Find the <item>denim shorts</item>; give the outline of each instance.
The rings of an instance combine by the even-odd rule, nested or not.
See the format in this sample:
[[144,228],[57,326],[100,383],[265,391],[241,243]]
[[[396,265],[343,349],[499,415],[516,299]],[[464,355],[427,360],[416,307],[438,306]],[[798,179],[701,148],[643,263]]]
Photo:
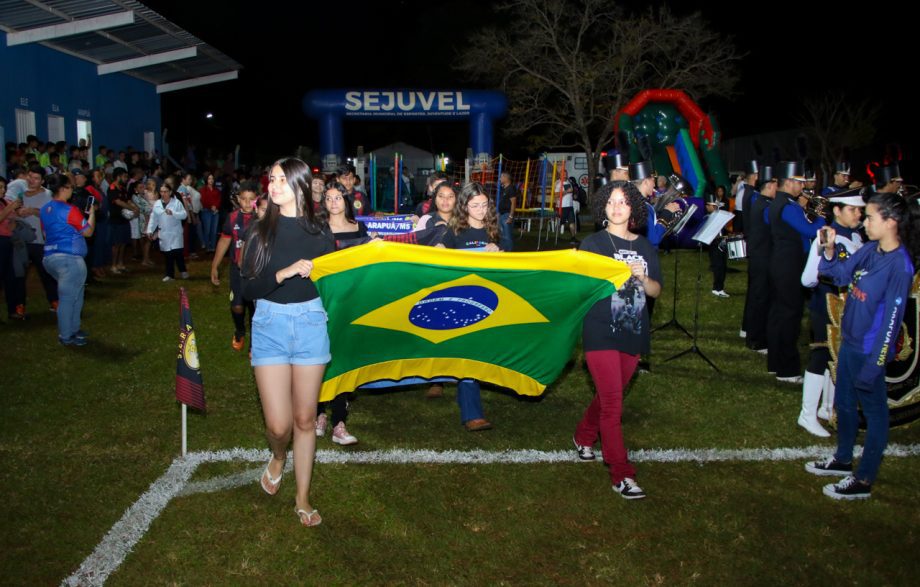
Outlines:
[[252,366],[277,365],[281,364],[298,365],[320,365],[328,363],[331,359],[329,339],[327,329],[327,316],[319,297],[307,302],[288,304],[281,304],[262,299],[256,301],[256,310],[252,320]]

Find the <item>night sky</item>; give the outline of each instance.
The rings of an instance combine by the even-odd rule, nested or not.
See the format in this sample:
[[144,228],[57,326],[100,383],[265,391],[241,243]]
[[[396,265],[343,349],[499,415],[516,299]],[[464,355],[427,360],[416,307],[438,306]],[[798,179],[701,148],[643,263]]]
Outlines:
[[[243,159],[269,160],[301,144],[317,148],[317,126],[300,110],[303,93],[312,88],[471,88],[450,65],[471,32],[495,20],[489,9],[471,10],[467,0],[322,3],[182,1],[167,0],[144,3],[245,66],[238,80],[163,95],[163,121],[174,149],[182,148],[187,141],[228,150],[241,142]],[[717,116],[724,138],[795,127],[801,96],[841,92],[853,100],[871,97],[885,107],[877,139],[880,144],[899,143],[909,157],[918,127],[908,93],[902,90],[911,71],[906,68],[918,51],[911,47],[909,24],[894,27],[888,14],[842,12],[837,3],[810,4],[784,1],[772,2],[756,17],[724,11],[725,3],[702,3],[695,6],[716,30],[732,37],[744,57],[738,97],[732,100],[704,100],[700,106]],[[428,150],[463,156],[468,140],[466,123],[345,123],[346,147],[351,153],[359,144],[370,150],[400,139]],[[499,122],[495,147],[504,154],[526,155],[516,147],[519,139],[502,135]],[[676,14],[689,13],[690,7],[671,5]],[[750,4],[744,4],[744,13],[757,9]],[[204,120],[207,111],[214,114],[212,121]],[[634,3],[640,11],[648,3]]]

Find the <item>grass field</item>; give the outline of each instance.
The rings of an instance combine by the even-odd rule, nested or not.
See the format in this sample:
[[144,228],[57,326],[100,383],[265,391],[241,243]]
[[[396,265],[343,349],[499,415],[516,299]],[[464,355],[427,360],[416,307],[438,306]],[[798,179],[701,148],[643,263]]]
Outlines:
[[[325,521],[318,529],[301,529],[293,512],[293,479],[287,476],[277,497],[267,497],[254,482],[223,491],[173,498],[108,583],[113,585],[396,584],[726,584],[730,585],[825,584],[915,585],[920,567],[919,457],[888,458],[868,503],[837,503],[820,495],[824,481],[803,472],[801,461],[696,463],[640,463],[638,479],[650,498],[630,503],[613,494],[603,465],[575,463],[569,464],[317,464],[312,496]],[[92,343],[80,349],[62,348],[36,280],[29,283],[30,321],[0,324],[3,363],[0,492],[0,582],[4,585],[56,585],[74,572],[126,510],[168,469],[179,452],[179,409],[173,396],[178,283],[161,284],[159,268],[109,279],[88,289],[83,321]],[[623,417],[629,449],[762,448],[833,446],[832,441],[813,438],[795,425],[801,390],[773,382],[762,356],[743,349],[738,336],[745,283],[744,263],[732,262],[726,288],[731,299],[713,298],[705,258],[699,346],[722,370],[717,373],[695,356],[664,363],[665,358],[690,346],[689,339],[672,328],[653,335],[652,371],[633,380]],[[461,428],[452,387],[441,400],[426,400],[421,389],[360,394],[352,404],[349,427],[361,444],[346,450],[320,438],[319,449],[361,451],[394,448],[452,450],[569,450],[572,432],[592,393],[578,349],[570,368],[538,401],[484,388],[483,404],[495,430],[472,435]],[[231,350],[226,285],[216,289],[207,281],[208,263],[192,262],[189,290],[210,412],[189,417],[190,450],[266,449],[259,403],[246,357]],[[691,328],[697,260],[694,252],[680,252],[678,320]],[[201,464],[193,482],[255,470],[250,461]],[[670,319],[674,255],[662,257],[666,288],[653,322]],[[920,443],[917,425],[892,430],[892,443]]]

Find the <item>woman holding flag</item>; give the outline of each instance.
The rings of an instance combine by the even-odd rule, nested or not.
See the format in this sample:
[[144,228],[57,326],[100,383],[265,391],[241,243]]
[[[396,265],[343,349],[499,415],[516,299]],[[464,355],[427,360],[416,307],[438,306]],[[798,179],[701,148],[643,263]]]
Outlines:
[[[482,185],[474,182],[464,186],[459,194],[455,212],[450,218],[447,231],[441,243],[437,247],[495,252],[501,251],[498,245],[500,238],[497,213],[494,202],[487,194]],[[461,420],[465,428],[472,432],[492,429],[491,423],[484,418],[481,403],[481,392],[479,382],[472,379],[463,379],[458,382],[457,393],[457,400],[461,413]]]
[[645,227],[647,210],[642,194],[631,182],[614,180],[601,188],[593,197],[593,209],[596,220],[605,226],[605,230],[593,234],[581,242],[579,249],[609,257],[627,264],[631,274],[624,284],[609,298],[598,301],[586,314],[583,325],[583,345],[587,364],[596,388],[596,395],[577,426],[573,439],[578,458],[586,461],[595,459],[593,445],[600,435],[604,460],[608,463],[613,489],[625,499],[640,499],[646,496],[635,480],[635,469],[629,461],[622,434],[621,421],[624,391],[636,369],[641,354],[650,352],[650,328],[647,297],[656,298],[661,294],[662,280],[657,252],[647,239],[632,231],[637,227]]
[[312,177],[309,166],[298,158],[283,158],[271,166],[268,191],[271,200],[265,213],[253,226],[244,250],[244,297],[257,301],[252,323],[252,363],[262,405],[272,456],[260,480],[261,488],[270,495],[276,494],[281,484],[288,444],[293,440],[294,471],[296,484],[295,511],[302,525],[310,527],[319,525],[323,519],[310,503],[309,494],[316,443],[315,424],[317,403],[325,366],[331,358],[324,307],[310,276],[313,266],[312,259],[335,250],[332,237],[316,217],[309,197]]

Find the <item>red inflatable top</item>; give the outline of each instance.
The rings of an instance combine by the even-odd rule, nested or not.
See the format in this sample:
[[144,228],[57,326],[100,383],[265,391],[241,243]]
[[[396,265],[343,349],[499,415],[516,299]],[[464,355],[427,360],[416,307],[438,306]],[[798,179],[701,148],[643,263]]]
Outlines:
[[622,113],[631,116],[636,116],[649,102],[661,102],[673,104],[678,110],[689,122],[689,134],[695,146],[700,148],[700,133],[704,133],[710,147],[714,144],[714,131],[710,119],[688,95],[681,90],[669,89],[648,89],[639,93],[624,107],[615,116],[615,132],[619,132],[619,120]]

